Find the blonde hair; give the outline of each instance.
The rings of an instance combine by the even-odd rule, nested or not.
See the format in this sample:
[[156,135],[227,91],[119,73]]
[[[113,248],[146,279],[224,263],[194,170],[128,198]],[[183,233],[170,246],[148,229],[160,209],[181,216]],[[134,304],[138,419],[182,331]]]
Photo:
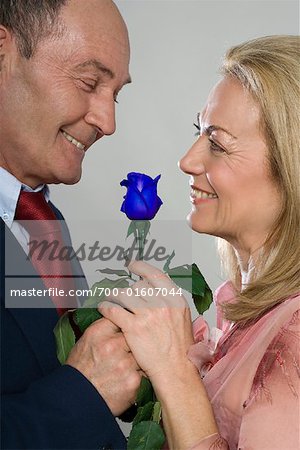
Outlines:
[[275,179],[282,197],[282,207],[281,212],[262,249],[250,282],[243,291],[239,292],[241,274],[235,252],[232,246],[222,239],[218,239],[218,246],[222,264],[237,290],[236,302],[223,306],[226,319],[245,324],[258,318],[274,306],[300,291],[300,251],[299,238],[300,222],[299,143],[300,135],[299,122],[300,50],[300,38],[296,36],[278,36],[258,38],[228,49],[221,68],[222,75],[235,77],[251,94],[260,106],[261,114],[261,125],[264,132],[269,151],[268,156],[271,176]]

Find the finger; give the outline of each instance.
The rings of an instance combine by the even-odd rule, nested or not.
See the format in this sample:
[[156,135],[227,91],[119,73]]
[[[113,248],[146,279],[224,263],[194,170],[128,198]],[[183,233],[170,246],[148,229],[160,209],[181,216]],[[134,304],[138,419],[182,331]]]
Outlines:
[[164,273],[155,267],[143,261],[137,260],[139,261],[132,261],[128,267],[130,271],[141,277],[150,284],[155,287],[168,287],[174,285],[168,275]]
[[142,281],[138,281],[131,286],[133,290],[140,300],[140,305],[142,305],[142,308],[155,308],[165,306],[165,299],[159,295],[162,288],[155,288],[149,283],[145,280],[140,280]]
[[140,297],[139,298],[138,292],[132,287],[133,288],[119,290],[117,295],[112,293],[112,294],[106,297],[106,300],[121,306],[129,311],[133,313],[137,313],[140,309],[144,307],[145,309],[146,304],[144,300]]
[[137,281],[131,286],[133,290],[139,293],[140,292],[142,288],[146,288],[150,286],[150,284],[146,281],[148,280],[141,280]]
[[103,317],[103,318],[100,319],[94,322],[90,325],[90,327],[92,326],[97,327],[97,331],[101,331],[101,334],[111,334],[120,333],[120,328],[114,323],[107,319]]
[[127,311],[121,306],[112,302],[104,301],[99,305],[98,309],[101,314],[123,330],[127,330],[130,325],[132,320],[133,314]]
[[[131,350],[124,336],[123,332],[122,332],[119,327],[119,331],[115,336],[115,337],[117,344],[118,348],[119,348],[126,352],[127,353],[131,353]],[[104,320],[108,320],[110,319],[106,319]]]
[[[136,282],[132,285],[132,289],[134,292],[135,296],[143,300],[148,300],[149,292],[153,294],[153,287],[148,282],[147,280],[141,280]],[[144,304],[145,307],[144,301],[143,303],[141,303]],[[152,296],[153,297],[155,295],[152,295]]]
[[[167,305],[173,307],[184,307],[188,305],[188,302],[182,294],[176,294],[178,291],[178,287],[169,277],[169,276],[153,266],[148,264],[143,261],[133,261],[129,268],[131,271],[143,277],[143,281],[141,283],[145,282],[148,283],[148,289],[146,284],[145,287],[145,295],[140,296],[147,302],[149,307],[159,307]],[[139,293],[143,293],[142,288]],[[154,291],[150,290],[153,286]],[[144,285],[140,284],[141,288]]]

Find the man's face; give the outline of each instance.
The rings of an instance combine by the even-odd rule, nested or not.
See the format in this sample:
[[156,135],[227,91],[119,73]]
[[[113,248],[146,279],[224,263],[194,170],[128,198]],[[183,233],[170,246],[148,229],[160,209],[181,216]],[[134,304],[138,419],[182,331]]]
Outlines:
[[61,11],[61,17],[65,27],[63,35],[58,39],[48,38],[40,42],[33,56],[28,60],[20,56],[13,39],[10,45],[4,46],[5,57],[0,74],[0,164],[24,183],[34,187],[42,183],[60,183],[73,184],[80,180],[82,161],[87,150],[96,140],[115,131],[115,100],[122,86],[129,81],[129,45],[126,27],[114,5],[110,0],[71,0]]

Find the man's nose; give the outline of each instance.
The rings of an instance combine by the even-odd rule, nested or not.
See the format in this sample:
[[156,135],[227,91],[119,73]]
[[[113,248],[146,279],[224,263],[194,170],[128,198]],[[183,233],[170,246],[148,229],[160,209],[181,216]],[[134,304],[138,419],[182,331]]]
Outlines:
[[107,95],[108,94],[97,97],[91,99],[89,110],[85,117],[86,122],[99,129],[103,132],[104,135],[110,135],[114,133],[116,129],[115,112],[115,104],[113,96]]
[[205,172],[204,150],[198,139],[194,144],[187,152],[178,162],[179,168],[184,172],[190,175],[199,175]]

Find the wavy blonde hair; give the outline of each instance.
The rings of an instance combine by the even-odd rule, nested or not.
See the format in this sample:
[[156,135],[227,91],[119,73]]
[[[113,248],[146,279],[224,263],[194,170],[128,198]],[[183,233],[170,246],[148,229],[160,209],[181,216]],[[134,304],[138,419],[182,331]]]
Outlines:
[[218,247],[223,267],[237,289],[237,297],[235,302],[223,306],[226,319],[245,325],[258,318],[270,309],[287,298],[300,292],[300,193],[299,170],[300,166],[299,147],[300,131],[299,127],[300,83],[300,38],[296,36],[277,36],[257,38],[227,50],[221,69],[221,75],[235,77],[249,91],[260,107],[261,115],[261,124],[269,150],[268,156],[271,175],[276,181],[282,196],[282,206],[280,214],[262,249],[250,282],[244,290],[240,292],[241,275],[235,251],[230,244],[222,239],[218,238]]

